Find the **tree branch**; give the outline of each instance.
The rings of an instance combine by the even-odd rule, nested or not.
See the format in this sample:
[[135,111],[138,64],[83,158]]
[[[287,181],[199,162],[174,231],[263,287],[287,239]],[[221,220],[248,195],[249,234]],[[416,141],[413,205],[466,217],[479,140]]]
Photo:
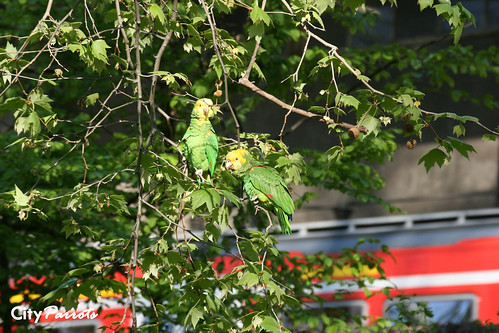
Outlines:
[[[19,70],[16,74],[14,78],[9,82],[4,89],[0,94],[0,97],[2,97],[12,85],[18,81],[20,75],[36,61],[40,56],[50,45],[52,41],[57,34],[61,26],[72,14],[74,10],[79,4],[82,0],[78,0],[68,13],[58,22],[54,31],[45,45],[36,53],[35,57]],[[49,1],[49,4],[43,17],[42,18],[43,20],[50,15],[51,5],[52,7],[52,1]],[[17,54],[21,54],[24,49],[28,43],[27,39]]]
[[216,55],[221,65],[223,71],[225,87],[225,102],[228,106],[231,114],[233,118],[235,124],[238,142],[238,147],[240,144],[240,125],[237,117],[229,100],[228,87],[228,78],[230,78],[229,74],[227,71],[220,52],[220,47],[217,41],[216,34],[217,29],[215,21],[210,12],[204,0],[199,0],[207,17],[210,28],[212,34],[213,46]]
[[140,225],[142,218],[143,189],[142,180],[142,169],[141,164],[144,145],[142,127],[142,99],[141,56],[139,44],[140,40],[140,30],[141,18],[138,0],[134,0],[135,18],[135,59],[136,63],[135,68],[136,92],[138,97],[137,104],[137,109],[139,149],[136,169],[136,173],[138,178],[138,188],[137,211],[135,224],[133,228],[130,240],[132,246],[132,250],[127,278],[129,282],[129,293],[131,301],[132,319],[132,332],[136,333],[138,328],[135,298],[135,280],[138,258],[138,240]]
[[[357,126],[348,123],[342,122],[338,123],[328,117],[301,109],[293,106],[282,101],[278,98],[272,95],[257,87],[255,84],[244,78],[239,79],[239,83],[267,99],[287,110],[298,114],[308,118],[312,118],[316,119],[321,122],[325,122],[327,124],[334,124],[339,127],[346,129],[357,127]],[[358,128],[360,132],[367,133],[367,129],[361,126]]]
[[[155,56],[155,60],[153,68],[153,73],[152,79],[149,96],[149,102],[151,110],[153,115],[153,119],[156,120],[155,112],[156,108],[155,99],[155,94],[159,75],[155,74],[154,73],[158,72],[160,68],[161,64],[162,57],[169,43],[170,43],[173,32],[171,29],[163,38],[163,42]],[[173,4],[172,13],[170,20],[175,21],[177,16],[177,12],[178,0],[174,0]],[[169,122],[169,118],[167,118],[168,124]]]

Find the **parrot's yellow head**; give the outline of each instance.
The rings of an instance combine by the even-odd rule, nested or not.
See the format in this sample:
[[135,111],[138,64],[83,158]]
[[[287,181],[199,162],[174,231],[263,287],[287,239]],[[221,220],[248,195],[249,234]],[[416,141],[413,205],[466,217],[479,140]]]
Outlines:
[[245,163],[249,155],[249,152],[245,149],[238,149],[229,152],[226,157],[226,169],[229,170],[235,170],[235,171],[239,170],[241,166]]
[[195,104],[192,115],[193,117],[206,120],[207,121],[215,116],[217,112],[217,108],[213,106],[213,103],[211,99],[205,98],[203,98],[198,100]]

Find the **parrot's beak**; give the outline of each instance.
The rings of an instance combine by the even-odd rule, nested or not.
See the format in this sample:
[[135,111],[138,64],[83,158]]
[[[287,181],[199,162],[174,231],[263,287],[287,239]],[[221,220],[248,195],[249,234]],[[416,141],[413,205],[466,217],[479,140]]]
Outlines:
[[206,117],[208,118],[210,111],[210,106],[206,105],[205,107],[204,105],[203,112],[205,116]]
[[233,167],[233,166],[232,162],[228,161],[227,161],[225,166],[227,170],[231,170]]

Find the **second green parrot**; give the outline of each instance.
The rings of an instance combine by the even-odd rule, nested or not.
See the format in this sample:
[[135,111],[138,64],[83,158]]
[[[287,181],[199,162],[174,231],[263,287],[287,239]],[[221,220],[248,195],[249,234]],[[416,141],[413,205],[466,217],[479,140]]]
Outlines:
[[194,168],[197,176],[204,181],[203,173],[207,174],[208,181],[213,175],[218,154],[218,140],[210,120],[216,115],[217,109],[213,106],[213,102],[207,98],[203,98],[196,102],[191,114],[190,124],[185,133],[182,139],[183,143],[182,151],[189,165]]
[[290,192],[280,175],[273,169],[263,165],[253,158],[247,149],[238,149],[228,153],[226,159],[226,168],[242,178],[244,185],[244,190],[253,202],[257,201],[262,207],[273,212],[278,218],[281,228],[283,234],[291,234],[290,221],[295,208]]

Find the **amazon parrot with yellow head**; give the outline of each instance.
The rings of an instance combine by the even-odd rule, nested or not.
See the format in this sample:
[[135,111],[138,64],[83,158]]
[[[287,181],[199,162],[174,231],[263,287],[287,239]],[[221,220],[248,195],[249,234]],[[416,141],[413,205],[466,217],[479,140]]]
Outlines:
[[273,212],[278,218],[281,228],[283,234],[291,234],[290,221],[294,212],[295,207],[289,190],[281,176],[273,169],[263,165],[253,158],[247,149],[237,149],[228,153],[226,159],[226,168],[233,171],[235,175],[241,177],[244,185],[244,189],[251,201],[258,204],[267,210]]
[[182,151],[190,167],[194,169],[197,176],[204,182],[204,174],[208,180],[212,177],[214,172],[218,153],[218,140],[210,120],[216,115],[218,109],[213,106],[213,102],[207,98],[197,100],[191,114],[190,124],[185,133],[182,139],[183,143]]

